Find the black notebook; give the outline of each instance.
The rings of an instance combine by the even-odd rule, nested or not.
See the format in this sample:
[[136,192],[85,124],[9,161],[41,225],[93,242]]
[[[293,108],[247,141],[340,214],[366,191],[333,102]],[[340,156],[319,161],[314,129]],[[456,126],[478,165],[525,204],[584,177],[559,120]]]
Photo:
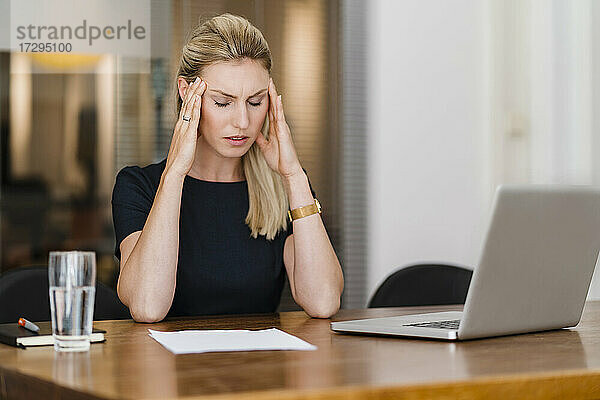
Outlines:
[[[28,330],[18,325],[16,321],[13,323],[0,324],[0,343],[2,343],[18,347],[54,345],[54,339],[52,335],[52,331],[51,322],[47,321],[43,322],[36,322],[40,329],[40,331],[36,333]],[[92,333],[90,336],[90,342],[101,342],[105,340],[104,333],[107,332],[103,330],[93,329]]]

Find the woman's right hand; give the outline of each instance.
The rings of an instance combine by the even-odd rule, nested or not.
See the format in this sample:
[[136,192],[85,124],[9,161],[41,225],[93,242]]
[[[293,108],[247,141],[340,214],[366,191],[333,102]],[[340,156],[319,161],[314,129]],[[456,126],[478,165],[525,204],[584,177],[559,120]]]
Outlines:
[[[184,100],[182,104],[178,120],[175,126],[167,158],[165,172],[172,173],[179,177],[184,178],[190,170],[193,164],[195,153],[197,137],[197,133],[201,112],[202,96],[206,89],[206,83],[198,77],[193,83],[189,85],[186,91]],[[187,120],[189,116],[189,121],[184,120],[184,116]]]

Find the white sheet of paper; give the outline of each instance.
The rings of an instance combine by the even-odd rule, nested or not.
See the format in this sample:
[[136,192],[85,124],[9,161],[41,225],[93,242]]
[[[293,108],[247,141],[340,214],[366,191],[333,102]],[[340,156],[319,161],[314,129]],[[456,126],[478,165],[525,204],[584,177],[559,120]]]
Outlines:
[[165,332],[148,329],[150,336],[174,354],[199,353],[209,352],[232,351],[273,350],[316,350],[317,347],[294,336],[275,328],[260,330],[188,330],[169,332]]

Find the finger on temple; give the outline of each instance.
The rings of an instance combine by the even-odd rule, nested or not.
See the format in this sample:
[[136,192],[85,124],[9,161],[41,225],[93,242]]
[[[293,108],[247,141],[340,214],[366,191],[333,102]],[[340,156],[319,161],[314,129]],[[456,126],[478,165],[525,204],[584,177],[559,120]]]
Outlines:
[[192,86],[191,85],[187,88],[184,100],[181,107],[180,119],[183,119],[184,116],[189,116],[189,107],[190,99],[192,99],[191,94],[192,90]]
[[192,89],[194,84],[193,82],[188,84],[185,90],[185,92],[183,98],[183,104],[185,104],[189,103],[191,97]]
[[[196,93],[200,96],[200,100],[207,89],[207,85],[205,81],[202,81],[199,86],[198,93]],[[200,103],[201,105],[201,102]]]
[[186,92],[186,103],[190,103],[191,102],[196,91],[202,81],[199,77],[189,85]]
[[192,106],[190,111],[191,121],[190,125],[192,125],[199,119],[200,111],[199,105],[201,102],[199,95],[194,95]]
[[273,81],[271,80],[269,88],[269,109],[271,110],[273,118],[277,115],[275,113],[276,107],[275,109],[276,103],[276,89]]
[[279,95],[278,98],[277,109],[278,107],[278,119],[279,119],[283,121],[285,119],[283,110],[282,99],[281,95]]

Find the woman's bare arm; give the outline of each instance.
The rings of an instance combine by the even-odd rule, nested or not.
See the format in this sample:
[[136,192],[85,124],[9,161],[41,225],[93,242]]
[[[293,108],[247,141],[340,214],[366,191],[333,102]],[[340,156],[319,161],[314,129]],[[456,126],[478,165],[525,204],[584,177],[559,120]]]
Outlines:
[[[133,233],[123,240],[120,246],[121,254],[121,262],[117,290],[120,299],[128,307],[133,318],[139,322],[155,322],[164,318],[171,306],[175,290],[179,243],[179,222],[182,190],[184,179],[193,164],[198,124],[200,117],[201,97],[206,87],[205,83],[198,79],[188,87],[171,143],[166,165],[149,214],[143,229]],[[181,119],[184,115],[192,117],[188,122]]]
[[[340,300],[344,285],[343,275],[339,261],[330,241],[320,215],[315,214],[293,221],[293,233],[286,240],[284,246],[284,264],[287,271],[293,298],[312,317],[329,318],[339,310]],[[313,204],[314,202],[306,174],[302,171],[297,175],[286,177],[284,181],[290,202],[290,209]]]
[[139,322],[154,322],[163,319],[170,307],[173,299],[175,289],[179,242],[179,216],[183,179],[163,174],[152,208],[142,231],[135,232],[128,236],[121,244],[121,264],[117,290],[119,297],[124,304],[129,307],[132,317]]

